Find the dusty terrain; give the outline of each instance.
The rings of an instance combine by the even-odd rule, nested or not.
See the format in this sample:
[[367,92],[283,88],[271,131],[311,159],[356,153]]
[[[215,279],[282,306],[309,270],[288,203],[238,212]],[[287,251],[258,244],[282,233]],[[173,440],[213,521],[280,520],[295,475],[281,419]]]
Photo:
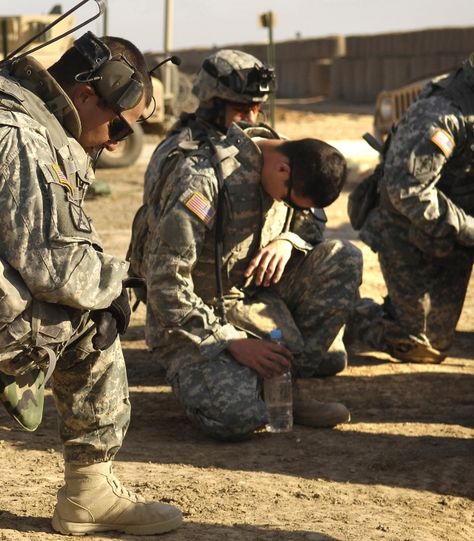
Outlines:
[[[407,541],[474,540],[474,403],[474,300],[471,286],[450,357],[440,367],[396,363],[380,355],[352,356],[350,369],[334,379],[305,381],[306,389],[319,398],[343,400],[352,410],[352,422],[335,430],[315,430],[296,426],[292,433],[280,435],[260,433],[247,442],[221,445],[205,438],[189,425],[156,366],[152,363],[143,340],[144,310],[137,310],[123,342],[128,367],[133,411],[131,426],[116,466],[121,477],[133,488],[149,498],[158,498],[177,505],[184,511],[186,523],[180,530],[161,537],[170,541],[260,541],[373,540]],[[36,433],[30,434],[17,429],[2,410],[0,414],[0,541],[50,541],[63,539],[51,531],[50,520],[62,474],[61,448],[56,433],[56,421],[52,399],[48,394],[45,420]],[[114,184],[112,195],[86,204],[110,252],[125,254],[132,216],[140,201],[144,163],[133,168],[119,171],[101,170],[97,176]],[[370,128],[370,115],[338,115],[286,112],[276,127],[289,136],[310,135],[331,140],[357,138]],[[362,294],[381,298],[385,290],[375,256],[358,241],[346,219],[347,191],[329,210],[329,236],[353,240],[364,252],[365,264]],[[110,534],[89,539],[139,539],[128,536]]]

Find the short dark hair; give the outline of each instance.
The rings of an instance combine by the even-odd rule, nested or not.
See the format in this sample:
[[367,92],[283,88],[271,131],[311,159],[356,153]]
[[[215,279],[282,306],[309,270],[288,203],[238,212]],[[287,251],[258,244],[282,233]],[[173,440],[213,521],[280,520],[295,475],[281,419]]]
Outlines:
[[310,198],[318,208],[324,208],[337,199],[343,187],[347,177],[347,166],[345,158],[337,149],[321,140],[308,138],[300,140],[283,142],[279,149],[281,153],[288,157],[292,173],[295,193],[300,196]]
[[[122,55],[131,65],[136,71],[140,80],[144,86],[145,104],[149,105],[153,96],[153,89],[148,67],[144,57],[140,51],[134,44],[127,40],[119,37],[104,36],[99,39],[110,49],[112,56]],[[49,72],[66,91],[72,88],[77,82],[75,78],[77,74],[90,70],[91,67],[87,61],[75,47],[72,47],[63,54],[59,60],[48,69]]]

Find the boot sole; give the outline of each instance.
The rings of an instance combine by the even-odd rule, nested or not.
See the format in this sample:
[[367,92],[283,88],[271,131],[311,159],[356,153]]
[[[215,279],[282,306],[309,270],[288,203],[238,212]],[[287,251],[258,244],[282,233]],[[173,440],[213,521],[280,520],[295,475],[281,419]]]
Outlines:
[[67,521],[60,519],[55,511],[52,521],[52,526],[55,531],[65,535],[82,536],[99,532],[114,531],[135,535],[149,535],[166,533],[179,527],[183,521],[182,515],[180,514],[166,521],[162,521],[151,524],[132,525],[91,523],[79,523]]

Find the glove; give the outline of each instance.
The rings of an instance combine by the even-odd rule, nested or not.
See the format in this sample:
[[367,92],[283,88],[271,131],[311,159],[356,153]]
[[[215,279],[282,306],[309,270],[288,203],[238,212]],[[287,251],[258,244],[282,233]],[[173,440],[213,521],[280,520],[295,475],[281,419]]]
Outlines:
[[91,318],[94,322],[96,327],[96,333],[92,339],[93,348],[101,351],[109,348],[115,340],[118,334],[124,334],[128,327],[131,314],[127,291],[124,286],[120,295],[112,303],[108,308],[100,310],[91,311]]

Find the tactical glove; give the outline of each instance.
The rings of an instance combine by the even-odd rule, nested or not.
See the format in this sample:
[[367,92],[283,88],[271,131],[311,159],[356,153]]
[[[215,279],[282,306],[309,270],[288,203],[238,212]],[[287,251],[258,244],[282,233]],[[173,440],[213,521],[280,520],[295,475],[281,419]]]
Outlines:
[[91,312],[91,319],[95,322],[96,328],[96,333],[92,339],[93,348],[101,351],[109,348],[115,340],[118,334],[124,334],[128,327],[131,313],[128,296],[124,282],[124,287],[120,295],[112,303],[108,308],[100,310],[95,310]]

